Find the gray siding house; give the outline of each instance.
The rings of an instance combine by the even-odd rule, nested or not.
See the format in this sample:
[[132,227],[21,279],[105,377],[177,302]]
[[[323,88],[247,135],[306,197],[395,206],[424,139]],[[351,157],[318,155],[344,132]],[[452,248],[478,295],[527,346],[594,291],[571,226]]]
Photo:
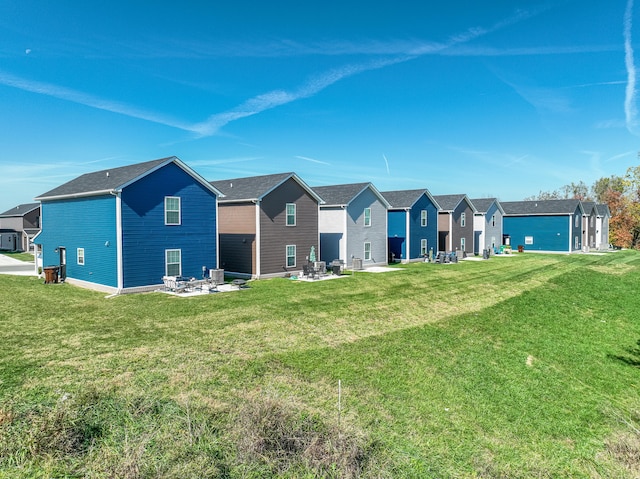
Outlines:
[[40,220],[41,212],[40,203],[29,203],[18,205],[0,214],[0,249],[12,251],[31,251],[31,241],[40,230]]
[[504,211],[497,198],[481,198],[477,199],[472,199],[471,202],[477,210],[474,216],[474,253],[479,254],[485,249],[494,250],[502,245],[503,231],[503,219]]
[[390,205],[377,189],[370,183],[350,184],[316,187],[312,190],[325,201],[320,206],[319,226],[320,234],[320,259],[328,264],[332,261],[338,259],[343,261],[346,267],[353,267],[354,259],[362,260],[362,267],[387,264],[388,260],[387,231],[387,210]]

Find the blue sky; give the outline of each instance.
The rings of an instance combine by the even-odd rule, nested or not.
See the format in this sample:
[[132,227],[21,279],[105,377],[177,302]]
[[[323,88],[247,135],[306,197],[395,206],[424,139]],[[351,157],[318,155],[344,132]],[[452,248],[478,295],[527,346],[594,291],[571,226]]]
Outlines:
[[209,180],[295,171],[311,186],[370,181],[380,190],[427,188],[434,194],[466,193],[471,197],[495,196],[506,202],[582,180],[589,185],[602,176],[619,175],[640,162],[637,74],[640,52],[640,7],[631,0],[529,1],[510,0],[439,2],[245,2],[143,2],[134,0],[105,2],[0,0],[0,211],[28,201],[82,173],[175,155]]

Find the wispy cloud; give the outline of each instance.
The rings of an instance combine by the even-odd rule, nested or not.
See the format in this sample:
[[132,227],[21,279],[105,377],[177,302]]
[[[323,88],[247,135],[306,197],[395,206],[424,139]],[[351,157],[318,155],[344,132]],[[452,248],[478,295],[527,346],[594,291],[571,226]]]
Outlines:
[[[231,122],[252,116],[283,105],[313,96],[332,85],[342,80],[361,73],[387,67],[408,61],[424,55],[441,53],[453,47],[464,44],[489,33],[513,24],[540,12],[538,11],[518,11],[512,16],[504,19],[489,27],[474,27],[453,36],[443,42],[409,42],[398,44],[371,43],[359,52],[371,55],[387,55],[387,57],[360,63],[344,65],[310,77],[299,87],[288,90],[275,90],[252,97],[232,109],[209,116],[205,121],[194,123],[182,121],[160,114],[115,101],[108,100],[67,88],[46,83],[25,79],[0,71],[0,84],[39,94],[50,96],[79,104],[152,122],[195,133],[197,137],[205,137],[218,134],[222,128]],[[356,46],[347,47],[343,43],[342,46],[334,46],[333,51],[342,54],[348,51],[357,51]]]
[[103,99],[96,96],[76,91],[72,89],[38,81],[29,80],[0,71],[0,84],[16,88],[21,90],[57,98],[90,107],[149,121],[184,130],[192,131],[189,125],[162,115],[161,115],[118,102]]
[[625,53],[625,64],[627,72],[627,82],[625,100],[624,104],[626,124],[628,131],[634,134],[638,134],[638,113],[636,103],[636,69],[634,63],[634,56],[631,37],[632,27],[633,0],[628,0],[624,15],[623,30]]
[[303,156],[295,156],[295,158],[309,162],[319,164],[330,166],[330,163],[323,161],[307,157]]

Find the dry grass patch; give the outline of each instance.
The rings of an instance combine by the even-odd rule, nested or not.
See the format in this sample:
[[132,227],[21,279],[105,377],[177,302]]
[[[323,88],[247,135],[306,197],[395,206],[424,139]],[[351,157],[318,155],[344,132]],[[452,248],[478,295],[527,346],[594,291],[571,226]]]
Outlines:
[[366,471],[368,462],[374,452],[375,447],[362,431],[331,422],[315,414],[309,414],[297,404],[282,397],[267,394],[253,393],[247,396],[237,410],[232,428],[232,434],[236,442],[239,461],[246,464],[258,464],[273,474],[295,477],[297,473],[307,472],[316,477],[335,477],[346,478],[359,477]]

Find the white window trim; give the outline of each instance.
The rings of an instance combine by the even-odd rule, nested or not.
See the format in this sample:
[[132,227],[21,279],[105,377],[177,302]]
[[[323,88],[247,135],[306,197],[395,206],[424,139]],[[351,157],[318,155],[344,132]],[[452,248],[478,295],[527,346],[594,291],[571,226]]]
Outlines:
[[461,227],[466,227],[466,213],[464,212],[462,213],[461,214],[461,221],[460,223]]
[[461,237],[460,240],[460,245],[461,251],[466,251],[466,239],[465,237]]
[[[181,225],[181,198],[173,196],[166,196],[164,200],[164,221],[165,225],[170,226],[177,226]],[[167,205],[167,200],[178,200],[178,207],[177,211],[178,215],[178,219],[177,223],[169,223],[167,219],[167,212],[175,212],[175,210],[168,210]]]
[[494,227],[496,226],[496,216],[494,213],[491,218],[491,226]]
[[427,255],[428,249],[428,244],[427,239],[421,239],[421,256],[423,256]]
[[[296,226],[297,222],[297,208],[295,203],[286,203],[285,210],[285,225],[288,226]],[[289,207],[292,206],[293,208],[293,224],[289,224],[288,220],[290,216],[289,211]]]
[[534,237],[531,235],[526,235],[524,238],[524,244],[527,245],[533,245],[534,243]]
[[[363,253],[363,257],[365,261],[370,261],[372,258],[371,242],[365,242],[364,245]],[[368,249],[367,247],[368,244]]]
[[428,211],[426,210],[421,210],[421,227],[427,227],[428,225]]
[[[365,228],[366,227],[370,227],[372,223],[371,212],[371,208],[365,208],[364,211],[364,219],[363,219]],[[367,213],[368,211],[368,215],[367,217]],[[368,222],[367,220],[368,217]]]
[[[297,253],[297,249],[296,245],[286,245],[285,250],[285,263],[287,268],[291,268],[296,267],[297,262],[296,259]],[[288,261],[291,256],[293,259],[293,263],[291,266]],[[289,248],[293,248],[293,255],[289,255]]]
[[77,248],[77,264],[80,265],[85,265],[85,249],[83,248]]
[[[182,276],[182,266],[181,249],[168,249],[166,250],[165,251],[165,275],[168,276]],[[178,252],[179,256],[179,262],[177,263],[169,263],[168,258],[169,260],[168,256],[170,252]],[[179,269],[178,274],[174,275],[170,275],[168,271],[169,265],[170,264],[177,264],[179,265]]]

